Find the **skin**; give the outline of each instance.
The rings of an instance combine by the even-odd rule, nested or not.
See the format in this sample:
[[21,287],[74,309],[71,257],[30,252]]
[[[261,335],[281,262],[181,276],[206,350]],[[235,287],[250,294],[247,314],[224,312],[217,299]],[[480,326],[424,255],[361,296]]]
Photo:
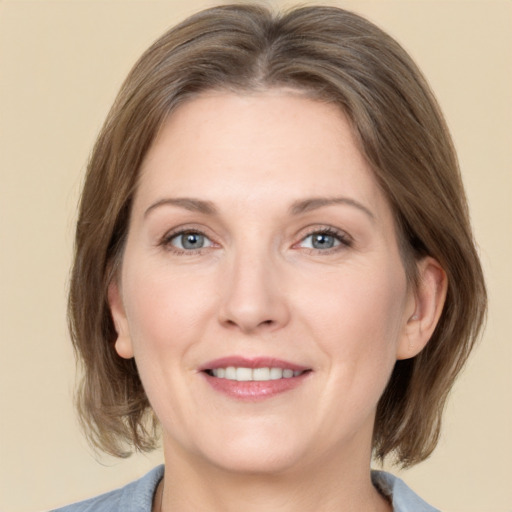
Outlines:
[[[162,425],[166,470],[160,504],[163,510],[186,511],[292,510],[296,511],[383,511],[392,509],[370,482],[371,443],[376,407],[397,359],[415,356],[427,342],[441,313],[447,281],[438,263],[428,257],[419,263],[420,287],[415,291],[408,285],[399,251],[391,209],[357,146],[346,117],[336,107],[309,99],[298,92],[280,89],[253,94],[208,93],[180,107],[164,125],[143,163],[120,274],[109,290],[109,300],[118,336],[115,348],[121,357],[135,358],[147,395]],[[210,360],[232,356],[281,358],[312,370],[297,388],[259,401],[240,401],[214,390],[198,369]],[[205,236],[202,249],[182,249],[180,230],[200,232]],[[313,246],[311,234],[326,234],[333,247]],[[208,202],[215,212],[197,209],[197,200]],[[178,198],[194,199],[193,203],[172,203]],[[336,202],[306,202],[315,197]]]

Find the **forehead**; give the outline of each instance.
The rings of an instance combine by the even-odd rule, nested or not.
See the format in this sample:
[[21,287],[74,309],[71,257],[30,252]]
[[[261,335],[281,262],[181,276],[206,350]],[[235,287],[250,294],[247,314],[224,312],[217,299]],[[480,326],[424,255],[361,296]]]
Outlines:
[[170,194],[176,196],[201,195],[210,199],[222,198],[245,201],[263,194],[269,200],[295,200],[305,196],[348,195],[371,204],[380,203],[384,200],[369,165],[359,149],[350,124],[343,112],[335,105],[311,99],[298,91],[278,89],[250,94],[237,94],[225,92],[208,92],[182,105],[168,118],[153,143],[142,165],[137,198],[148,200],[146,196]]

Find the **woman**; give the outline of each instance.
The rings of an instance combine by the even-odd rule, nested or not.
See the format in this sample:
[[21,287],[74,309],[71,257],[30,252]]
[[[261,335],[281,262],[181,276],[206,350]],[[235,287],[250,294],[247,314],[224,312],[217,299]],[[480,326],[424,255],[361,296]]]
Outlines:
[[200,510],[434,511],[393,475],[369,470],[371,457],[392,457],[405,467],[424,460],[436,446],[446,395],[469,354],[480,329],[485,311],[485,287],[469,224],[466,201],[451,140],[438,107],[422,75],[403,49],[380,29],[356,15],[333,7],[308,7],[275,16],[262,6],[236,5],[207,10],[193,16],[161,37],[138,61],[123,86],[93,150],[81,201],[70,295],[70,324],[76,351],[85,371],[78,397],[79,415],[94,446],[122,458],[132,450],[153,450],[159,424],[166,463],[130,486],[63,510],[183,511]]

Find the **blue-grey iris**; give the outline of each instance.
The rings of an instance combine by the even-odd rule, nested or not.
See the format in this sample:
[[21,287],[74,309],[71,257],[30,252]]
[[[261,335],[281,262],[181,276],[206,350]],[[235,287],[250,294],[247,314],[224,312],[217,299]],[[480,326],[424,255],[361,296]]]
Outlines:
[[195,249],[202,248],[205,243],[205,236],[198,233],[185,233],[181,235],[182,247],[185,249]]
[[334,247],[336,241],[334,236],[323,233],[320,233],[312,235],[312,247],[316,249],[328,249]]

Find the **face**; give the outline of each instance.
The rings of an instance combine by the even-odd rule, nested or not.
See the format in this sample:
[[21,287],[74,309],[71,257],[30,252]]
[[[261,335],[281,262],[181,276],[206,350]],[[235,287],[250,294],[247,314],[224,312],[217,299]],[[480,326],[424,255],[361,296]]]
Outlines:
[[391,209],[357,146],[346,118],[336,107],[311,100],[294,91],[278,90],[255,94],[208,93],[180,107],[167,121],[144,161],[134,203],[119,280],[109,288],[109,298],[118,336],[116,348],[121,357],[134,357],[148,397],[162,425],[165,451],[174,457],[238,471],[284,471],[304,465],[323,465],[335,460],[368,463],[376,407],[396,360],[408,351],[407,324],[416,307],[400,257]]

